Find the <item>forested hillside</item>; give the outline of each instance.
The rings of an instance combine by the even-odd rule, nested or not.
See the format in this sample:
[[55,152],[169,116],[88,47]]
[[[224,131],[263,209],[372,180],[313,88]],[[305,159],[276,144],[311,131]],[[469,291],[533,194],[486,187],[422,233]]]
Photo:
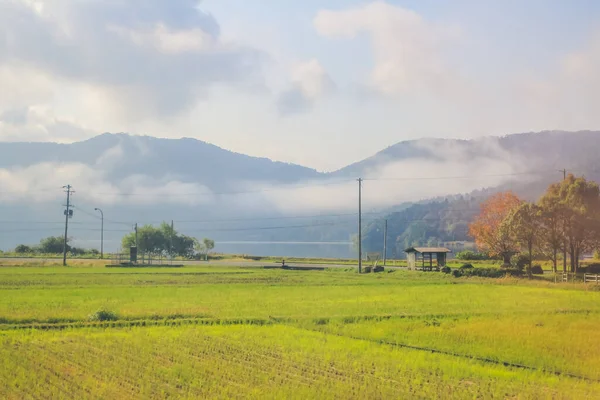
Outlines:
[[383,245],[384,226],[386,218],[388,223],[388,257],[402,256],[404,249],[413,245],[421,245],[436,246],[448,242],[459,242],[473,240],[468,237],[468,225],[479,211],[479,206],[485,195],[476,195],[455,196],[444,200],[414,204],[401,211],[392,213],[367,225],[363,233],[363,244],[366,250],[370,252],[382,251]]

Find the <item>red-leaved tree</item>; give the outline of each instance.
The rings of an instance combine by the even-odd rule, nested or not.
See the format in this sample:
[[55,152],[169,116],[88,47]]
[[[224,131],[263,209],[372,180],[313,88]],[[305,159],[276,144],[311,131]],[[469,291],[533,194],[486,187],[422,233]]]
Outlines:
[[475,240],[477,247],[486,251],[493,256],[502,256],[505,266],[510,265],[510,257],[517,251],[518,247],[514,237],[511,233],[511,228],[510,224],[503,223],[508,215],[523,202],[513,193],[509,191],[496,194],[492,196],[482,204],[480,213],[469,226],[469,233]]

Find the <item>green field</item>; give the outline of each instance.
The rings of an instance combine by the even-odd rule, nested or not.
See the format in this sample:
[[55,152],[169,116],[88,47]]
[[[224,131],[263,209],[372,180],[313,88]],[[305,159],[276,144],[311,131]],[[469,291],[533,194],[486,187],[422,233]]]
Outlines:
[[[151,398],[337,398],[341,399],[442,398],[600,398],[600,292],[596,286],[509,279],[493,280],[457,278],[442,274],[405,271],[363,275],[341,269],[309,272],[204,266],[175,269],[111,269],[99,267],[0,267],[0,399],[41,398],[104,398],[108,399]],[[114,320],[93,321],[98,310],[107,310]]]

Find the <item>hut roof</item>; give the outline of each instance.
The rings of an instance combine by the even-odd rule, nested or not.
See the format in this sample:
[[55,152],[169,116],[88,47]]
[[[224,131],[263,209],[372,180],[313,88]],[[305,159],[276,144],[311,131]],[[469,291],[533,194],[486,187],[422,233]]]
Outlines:
[[449,253],[452,251],[448,249],[443,247],[412,247],[405,250],[406,253],[411,253],[415,252],[420,253]]

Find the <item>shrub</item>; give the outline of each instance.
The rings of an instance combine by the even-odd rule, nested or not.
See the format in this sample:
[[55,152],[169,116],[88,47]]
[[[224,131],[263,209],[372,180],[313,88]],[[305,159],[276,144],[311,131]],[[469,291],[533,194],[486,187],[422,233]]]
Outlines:
[[504,270],[505,274],[506,272],[506,276],[516,277],[520,277],[524,274],[523,270],[522,270],[515,268],[509,268]]
[[22,245],[18,245],[15,249],[15,252],[18,254],[29,254],[33,253],[33,249],[30,247],[26,245],[20,244]]
[[485,268],[466,268],[452,271],[453,276],[458,278],[463,276],[468,277],[498,278],[502,278],[506,276],[521,276],[524,272],[514,269]]
[[536,264],[531,267],[531,273],[533,274],[542,275],[544,272],[541,266],[542,265]]
[[594,263],[584,267],[582,267],[578,270],[583,273],[596,274],[600,274],[600,263]]
[[473,265],[469,263],[465,263],[467,264],[463,264],[460,268],[461,270],[474,269]]
[[517,268],[517,269],[522,270],[528,265],[529,265],[530,260],[528,256],[527,255],[519,254],[520,255],[516,255],[511,258],[511,264]]
[[505,276],[507,272],[500,269],[494,268],[477,268],[479,269],[468,270],[469,277],[470,276],[474,276],[490,278],[501,278]]
[[441,271],[442,272],[446,274],[450,274],[452,271],[452,269],[450,267],[446,266],[442,268]]
[[488,254],[484,253],[471,251],[470,250],[467,250],[459,252],[456,255],[456,259],[461,260],[467,260],[471,261],[474,260],[489,260],[491,259]]
[[114,321],[118,320],[118,316],[115,312],[104,309],[100,309],[94,313],[89,316],[88,320],[93,322],[100,321]]

